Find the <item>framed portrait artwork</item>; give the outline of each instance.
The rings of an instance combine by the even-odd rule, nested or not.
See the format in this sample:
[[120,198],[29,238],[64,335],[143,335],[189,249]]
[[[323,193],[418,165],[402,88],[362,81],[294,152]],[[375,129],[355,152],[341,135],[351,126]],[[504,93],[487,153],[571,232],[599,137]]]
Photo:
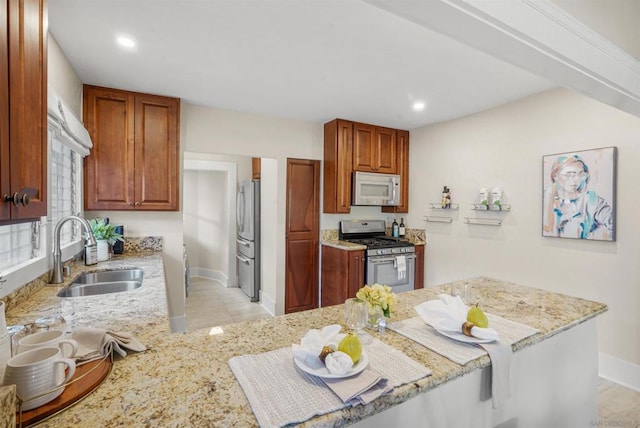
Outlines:
[[552,237],[608,241],[615,241],[616,235],[615,199],[616,191],[617,147],[607,147],[603,148],[543,156],[543,201],[542,232],[543,236]]

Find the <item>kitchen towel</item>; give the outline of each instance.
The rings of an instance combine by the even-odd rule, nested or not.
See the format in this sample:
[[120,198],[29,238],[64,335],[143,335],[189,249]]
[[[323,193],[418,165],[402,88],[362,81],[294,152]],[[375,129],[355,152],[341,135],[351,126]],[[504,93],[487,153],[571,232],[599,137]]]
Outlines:
[[404,256],[396,256],[395,263],[397,270],[397,278],[398,280],[402,280],[406,278],[406,257]]
[[145,351],[146,347],[136,339],[129,332],[117,332],[99,328],[85,327],[80,327],[72,331],[71,338],[77,341],[78,347],[75,358],[77,366],[91,361],[102,358],[112,351],[114,351],[124,358],[127,354],[125,349],[140,352]]
[[[309,374],[298,368],[294,362],[294,353],[291,346],[264,353],[245,355],[233,357],[227,361],[245,395],[261,427],[279,427],[303,422],[317,415],[323,415],[349,406],[320,378]],[[421,365],[401,352],[368,335],[363,340],[370,364],[365,371],[369,371],[378,376],[387,378],[387,388],[393,388],[416,381],[430,375],[431,370]]]

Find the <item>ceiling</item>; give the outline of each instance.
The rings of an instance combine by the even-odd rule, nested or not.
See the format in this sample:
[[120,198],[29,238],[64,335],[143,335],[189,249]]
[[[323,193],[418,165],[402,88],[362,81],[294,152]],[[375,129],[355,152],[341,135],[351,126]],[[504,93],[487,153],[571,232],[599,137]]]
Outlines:
[[[361,0],[213,0],[205,1],[175,0],[49,0],[49,30],[84,83],[182,98],[183,102],[250,113],[323,123],[337,117],[408,130],[485,110],[557,86],[552,83]],[[115,40],[118,35],[128,35],[136,41],[136,48],[126,50],[118,46]],[[421,112],[412,111],[414,101],[423,101],[427,107]]]

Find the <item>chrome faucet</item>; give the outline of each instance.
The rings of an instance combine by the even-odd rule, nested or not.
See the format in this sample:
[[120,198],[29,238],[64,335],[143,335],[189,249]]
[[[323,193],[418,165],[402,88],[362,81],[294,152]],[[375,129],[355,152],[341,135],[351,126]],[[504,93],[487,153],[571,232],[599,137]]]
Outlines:
[[60,229],[64,223],[70,220],[75,220],[79,221],[86,231],[85,246],[97,246],[96,240],[92,232],[91,227],[87,220],[79,216],[74,215],[70,215],[59,220],[54,230],[54,240],[53,247],[54,245],[53,259],[53,268],[50,281],[51,284],[63,283],[63,269],[61,257],[60,240]]

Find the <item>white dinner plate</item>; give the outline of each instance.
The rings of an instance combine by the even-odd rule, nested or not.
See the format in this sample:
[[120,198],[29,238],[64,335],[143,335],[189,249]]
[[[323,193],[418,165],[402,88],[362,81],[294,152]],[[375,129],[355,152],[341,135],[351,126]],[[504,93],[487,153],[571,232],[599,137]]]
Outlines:
[[344,374],[331,374],[324,365],[316,368],[309,366],[302,361],[294,357],[294,362],[300,369],[309,374],[323,378],[333,379],[350,377],[360,373],[368,366],[368,357],[365,351],[363,350],[359,361],[350,369]]
[[490,343],[496,341],[492,339],[482,339],[465,335],[463,333],[453,332],[447,332],[440,330],[434,328],[437,332],[447,337],[461,342],[475,344]]

